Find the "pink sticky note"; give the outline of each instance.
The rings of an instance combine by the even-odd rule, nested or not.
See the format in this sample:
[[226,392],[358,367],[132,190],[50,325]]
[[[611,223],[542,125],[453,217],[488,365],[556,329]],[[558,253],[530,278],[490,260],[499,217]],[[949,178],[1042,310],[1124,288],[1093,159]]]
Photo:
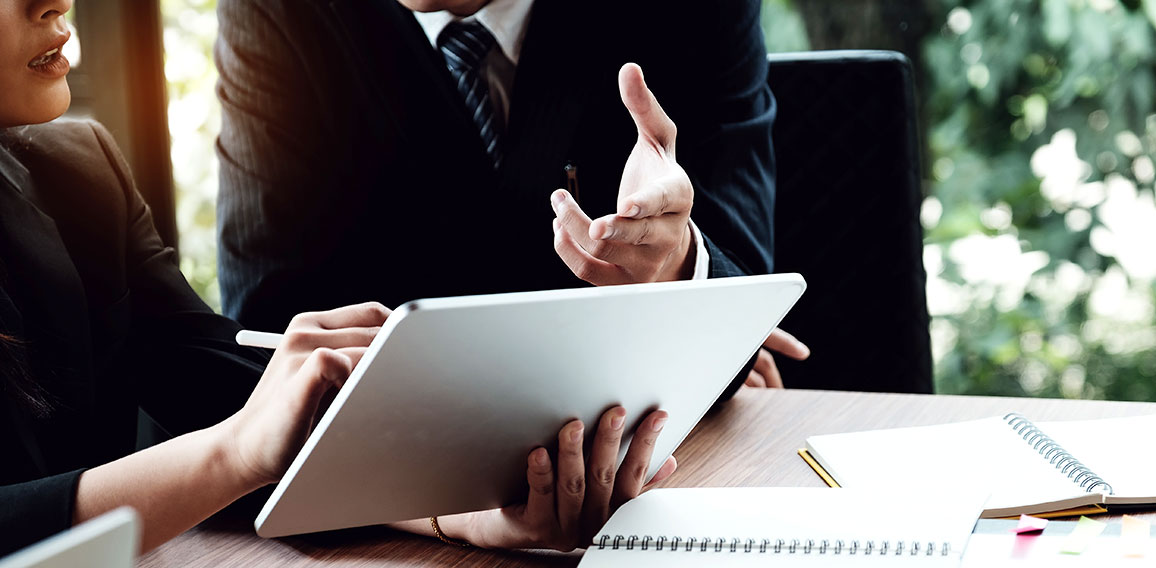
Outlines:
[[1132,557],[1144,557],[1150,537],[1150,522],[1130,515],[1124,515],[1122,521],[1122,526],[1121,541],[1125,556]]
[[1018,526],[1012,531],[1018,534],[1033,533],[1043,531],[1049,521],[1045,519],[1026,515],[1021,515],[1019,521]]

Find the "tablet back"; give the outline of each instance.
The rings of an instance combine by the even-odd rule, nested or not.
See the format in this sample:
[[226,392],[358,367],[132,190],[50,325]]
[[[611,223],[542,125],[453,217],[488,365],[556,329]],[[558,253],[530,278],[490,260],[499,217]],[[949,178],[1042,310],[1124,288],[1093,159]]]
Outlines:
[[255,521],[259,536],[273,537],[500,507],[520,500],[527,491],[525,476],[527,453],[539,446],[553,447],[559,428],[578,417],[591,426],[606,409],[620,403],[627,411],[627,426],[635,426],[651,409],[665,409],[671,415],[656,445],[648,476],[652,476],[741,369],[806,288],[801,275],[784,274],[650,284],[423,300],[407,303],[395,311],[331,405]]
[[140,533],[140,520],[135,511],[127,507],[121,507],[90,520],[19,551],[0,560],[0,568],[74,568],[78,567],[99,568],[133,568],[139,547]]

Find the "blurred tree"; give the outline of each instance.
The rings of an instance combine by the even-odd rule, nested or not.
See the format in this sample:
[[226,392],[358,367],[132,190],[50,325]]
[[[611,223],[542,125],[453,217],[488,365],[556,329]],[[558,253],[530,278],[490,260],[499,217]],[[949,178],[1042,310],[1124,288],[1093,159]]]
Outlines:
[[[789,2],[770,0],[768,12],[795,10],[803,19],[812,48],[888,48],[905,52],[923,73],[920,89],[927,143],[926,166],[930,194],[923,209],[937,387],[940,392],[1156,400],[1156,201],[1153,197],[1156,116],[1154,112],[1156,48],[1156,0],[926,0],[922,2],[871,0]],[[774,27],[766,28],[770,49],[779,48]]]
[[212,57],[212,47],[217,35],[216,0],[162,0],[165,54],[165,74],[168,85],[168,112],[174,180],[177,194],[177,224],[180,232],[181,256],[181,269],[195,290],[213,308],[219,310],[219,293],[216,264],[215,205],[217,190],[217,160],[214,148],[220,122],[220,107],[214,91],[217,76]]

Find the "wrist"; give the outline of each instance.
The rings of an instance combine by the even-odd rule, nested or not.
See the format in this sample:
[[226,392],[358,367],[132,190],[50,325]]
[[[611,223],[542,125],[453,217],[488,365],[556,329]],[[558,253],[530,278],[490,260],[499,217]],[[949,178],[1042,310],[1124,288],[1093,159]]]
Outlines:
[[463,514],[446,515],[437,517],[438,524],[443,536],[453,541],[465,542],[480,547],[484,547],[484,545],[476,540],[472,520],[474,516],[472,513],[461,513]]
[[271,481],[259,474],[245,461],[241,452],[236,429],[236,415],[210,427],[205,430],[211,441],[212,453],[215,458],[228,473],[231,479],[241,487],[245,494],[268,485]]
[[693,278],[696,261],[696,248],[694,240],[694,235],[688,219],[688,223],[684,226],[683,237],[669,258],[666,269],[661,276],[660,281],[688,280]]

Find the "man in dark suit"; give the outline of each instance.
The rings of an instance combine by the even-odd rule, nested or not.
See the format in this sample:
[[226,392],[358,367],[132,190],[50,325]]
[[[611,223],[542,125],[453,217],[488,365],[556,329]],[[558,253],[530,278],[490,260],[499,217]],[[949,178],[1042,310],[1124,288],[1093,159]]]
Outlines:
[[[295,313],[372,299],[392,306],[415,298],[572,287],[587,282],[605,284],[766,273],[772,269],[773,155],[770,136],[776,105],[768,88],[758,0],[729,0],[725,2],[570,0],[221,0],[217,60],[224,117],[220,140],[221,182],[219,209],[221,279],[225,312],[250,328],[279,330]],[[553,243],[545,228],[555,221]]]

